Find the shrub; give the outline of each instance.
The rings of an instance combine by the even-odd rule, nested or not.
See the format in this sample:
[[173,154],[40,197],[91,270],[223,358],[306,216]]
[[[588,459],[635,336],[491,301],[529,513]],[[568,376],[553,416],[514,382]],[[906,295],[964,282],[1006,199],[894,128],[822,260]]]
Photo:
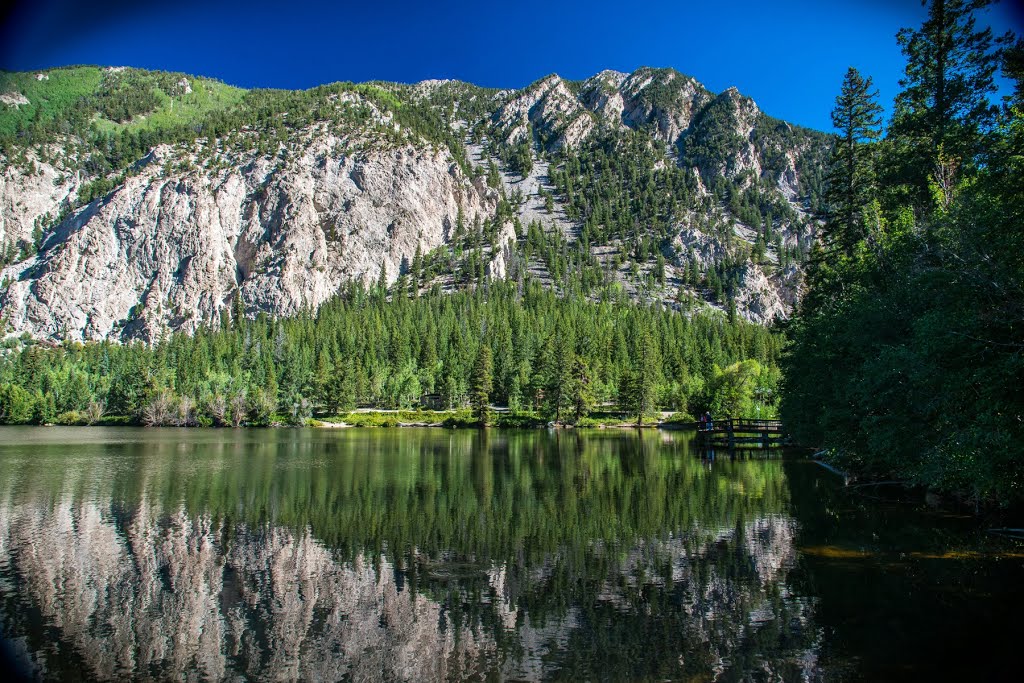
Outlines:
[[65,425],[69,426],[86,424],[86,416],[78,411],[72,410],[61,413],[55,417],[54,422],[59,425]]

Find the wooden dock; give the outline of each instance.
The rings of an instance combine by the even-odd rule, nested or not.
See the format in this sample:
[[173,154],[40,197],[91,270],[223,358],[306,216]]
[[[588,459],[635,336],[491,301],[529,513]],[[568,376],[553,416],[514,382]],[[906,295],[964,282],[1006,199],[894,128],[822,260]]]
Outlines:
[[744,419],[728,418],[721,420],[712,420],[712,429],[702,429],[698,424],[698,443],[702,446],[712,448],[725,448],[732,450],[739,448],[762,448],[781,447],[787,443],[781,420]]

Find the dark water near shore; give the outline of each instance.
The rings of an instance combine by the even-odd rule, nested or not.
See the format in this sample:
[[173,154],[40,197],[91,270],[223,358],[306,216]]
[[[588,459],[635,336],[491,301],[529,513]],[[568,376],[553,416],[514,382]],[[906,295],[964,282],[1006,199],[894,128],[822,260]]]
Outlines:
[[1014,680],[1020,678],[1019,631],[1024,605],[1024,543],[987,534],[978,520],[905,501],[887,501],[843,488],[835,476],[798,457],[702,459],[685,433],[619,431],[321,430],[155,430],[87,428],[2,428],[0,432],[0,623],[6,656],[32,675],[51,680],[167,679],[340,680],[534,679],[605,680]]

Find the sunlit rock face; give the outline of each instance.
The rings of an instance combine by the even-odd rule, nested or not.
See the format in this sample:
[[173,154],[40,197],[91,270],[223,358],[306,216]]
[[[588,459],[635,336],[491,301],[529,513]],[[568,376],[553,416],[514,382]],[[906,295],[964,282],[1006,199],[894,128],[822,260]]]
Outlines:
[[669,69],[642,68],[630,74],[609,70],[603,71],[583,83],[579,96],[584,106],[599,115],[600,119],[614,125],[647,130],[662,144],[674,145],[689,127],[697,111],[712,98],[711,94],[694,79]]
[[527,88],[501,107],[493,116],[494,124],[503,136],[511,142],[516,143],[528,138],[531,125],[535,129],[551,133],[553,139],[550,145],[552,149],[575,147],[594,130],[596,124],[574,95],[566,83],[558,75],[551,75]]
[[[10,283],[0,302],[13,331],[60,339],[157,338],[164,329],[191,331],[229,309],[236,294],[247,311],[289,315],[318,306],[352,281],[396,280],[402,263],[445,242],[460,213],[469,221],[492,214],[498,194],[467,177],[448,151],[410,144],[391,147],[361,139],[342,138],[320,129],[311,129],[294,141],[283,163],[277,153],[212,151],[213,162],[201,162],[202,147],[179,149],[163,146],[154,150],[142,169],[105,197],[85,207],[46,238],[38,255],[7,268],[2,275]],[[24,238],[26,220],[52,204],[68,188],[60,185],[43,195],[29,187],[30,179],[20,178],[0,194],[0,202],[12,202],[11,191],[39,206],[29,213],[8,212],[12,236]]]
[[58,159],[74,162],[74,155],[54,144],[46,149],[50,155],[45,162],[35,150],[26,152],[29,173],[22,168],[0,164],[0,253],[14,253],[32,242],[34,230],[49,226],[59,215],[63,204],[76,193],[81,183],[81,172],[69,170]]

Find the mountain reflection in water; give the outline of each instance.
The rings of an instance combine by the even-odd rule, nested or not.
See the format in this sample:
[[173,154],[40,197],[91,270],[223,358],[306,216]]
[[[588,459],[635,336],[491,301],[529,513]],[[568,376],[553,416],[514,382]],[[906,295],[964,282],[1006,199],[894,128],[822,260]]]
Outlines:
[[194,671],[202,678],[423,680],[498,675],[511,678],[688,676],[704,672],[793,671],[813,667],[815,639],[811,603],[792,595],[785,578],[796,553],[781,462],[719,463],[709,469],[689,453],[684,439],[663,435],[421,430],[318,432],[205,432],[117,430],[22,432],[3,445],[4,473],[0,481],[0,545],[4,632],[11,650],[35,671],[57,678],[171,677]]
[[821,627],[813,582],[802,576],[797,507],[783,460],[701,459],[691,452],[686,435],[664,433],[422,430],[170,430],[29,428],[0,431],[0,622],[8,654],[37,676],[53,679],[177,678],[278,680],[613,679],[817,680],[825,677],[822,653],[828,628]]

